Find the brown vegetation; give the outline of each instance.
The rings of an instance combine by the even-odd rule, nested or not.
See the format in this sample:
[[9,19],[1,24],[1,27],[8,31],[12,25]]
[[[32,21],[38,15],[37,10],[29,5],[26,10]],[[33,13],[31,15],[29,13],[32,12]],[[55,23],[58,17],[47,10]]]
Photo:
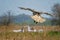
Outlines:
[[41,29],[41,28],[45,30],[45,31],[46,32],[40,33],[42,32],[18,32],[16,33],[11,31],[15,29],[17,30],[21,28],[22,27],[24,26],[16,25],[10,25],[8,26],[0,26],[0,40],[60,40],[60,32],[57,36],[56,34],[52,35],[51,35],[47,32],[46,31],[49,30],[51,31],[56,30],[60,31],[60,30],[59,26],[30,26],[36,29]]

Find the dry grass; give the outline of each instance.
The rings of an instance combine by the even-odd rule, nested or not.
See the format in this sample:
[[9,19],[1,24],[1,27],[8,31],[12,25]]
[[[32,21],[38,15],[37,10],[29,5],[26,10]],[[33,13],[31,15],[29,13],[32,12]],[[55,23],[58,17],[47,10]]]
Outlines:
[[[25,33],[21,32],[16,33],[11,31],[11,30],[16,29],[18,29],[22,26],[18,25],[9,25],[11,26],[6,27],[8,26],[0,26],[0,40],[60,40],[60,32],[56,32],[52,30],[48,32],[42,32],[44,33],[38,32],[23,32]],[[54,25],[54,30],[56,30],[60,31],[60,30],[59,26],[57,26],[55,27]],[[51,29],[49,27],[51,26],[47,27],[47,28]],[[44,28],[46,27],[45,25]],[[53,28],[53,27],[52,26],[52,28]]]
[[23,32],[19,33],[9,32],[2,32],[4,33],[0,33],[0,40],[60,40],[60,34],[57,34],[51,35],[51,33],[49,34],[48,32],[45,37],[43,34],[45,33],[32,32],[27,32],[21,33]]

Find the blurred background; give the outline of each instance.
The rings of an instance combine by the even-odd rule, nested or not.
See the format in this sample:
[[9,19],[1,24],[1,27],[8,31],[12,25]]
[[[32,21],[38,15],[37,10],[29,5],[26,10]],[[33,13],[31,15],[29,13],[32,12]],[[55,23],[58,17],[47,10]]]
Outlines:
[[[11,23],[23,25],[23,24],[26,25],[24,24],[31,25],[60,25],[60,20],[59,22],[60,18],[60,0],[0,0],[0,25],[6,25],[7,23],[7,25]],[[47,20],[43,23],[34,24],[36,23],[34,23],[32,18],[30,17],[32,14],[32,12],[28,11],[24,11],[19,9],[18,7],[24,7],[33,9],[40,12],[47,12],[53,15],[53,17],[48,15],[42,15],[42,17],[43,17]]]

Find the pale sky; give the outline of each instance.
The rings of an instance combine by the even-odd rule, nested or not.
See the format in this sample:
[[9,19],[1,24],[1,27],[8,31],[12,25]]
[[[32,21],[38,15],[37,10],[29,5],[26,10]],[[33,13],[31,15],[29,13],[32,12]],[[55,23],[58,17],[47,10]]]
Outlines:
[[60,3],[60,0],[0,0],[0,15],[4,14],[2,13],[9,11],[7,10],[11,10],[11,11],[16,14],[13,15],[18,15],[23,13],[31,15],[29,14],[33,14],[31,12],[27,11],[20,10],[18,7],[24,7],[34,9],[38,11],[49,12],[50,13],[51,12],[51,8],[54,4],[59,3]]

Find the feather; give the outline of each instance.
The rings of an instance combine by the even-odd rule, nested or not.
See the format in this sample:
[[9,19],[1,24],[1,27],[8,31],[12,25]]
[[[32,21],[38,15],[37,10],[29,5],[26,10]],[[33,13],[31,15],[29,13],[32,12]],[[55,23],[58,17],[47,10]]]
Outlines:
[[40,16],[35,15],[30,17],[37,22],[38,22],[42,23],[46,21],[45,19]]
[[18,8],[25,10],[30,10],[28,11],[37,12],[34,10],[29,8],[19,7]]
[[53,16],[53,15],[46,12],[41,14],[44,14],[48,15]]

